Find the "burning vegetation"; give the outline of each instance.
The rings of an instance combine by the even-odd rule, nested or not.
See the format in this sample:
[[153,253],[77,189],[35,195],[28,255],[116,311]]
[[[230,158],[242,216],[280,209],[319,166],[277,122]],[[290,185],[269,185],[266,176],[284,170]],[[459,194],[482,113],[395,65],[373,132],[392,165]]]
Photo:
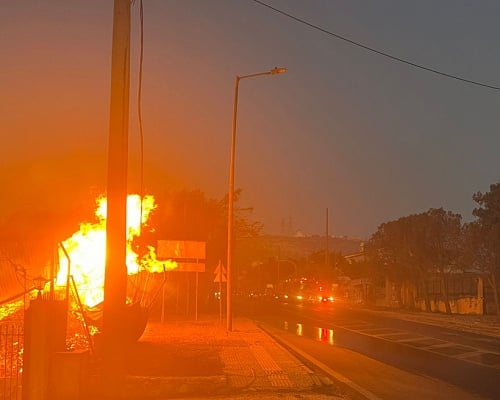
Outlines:
[[[97,199],[96,222],[83,222],[72,236],[59,243],[59,267],[54,282],[54,291],[57,298],[66,297],[68,301],[68,318],[67,345],[68,349],[85,348],[92,345],[92,338],[101,328],[104,291],[106,252],[106,231],[107,199],[102,197]],[[152,212],[156,207],[154,196],[148,195],[141,200],[140,195],[132,194],[127,197],[126,246],[126,262],[128,277],[127,304],[134,313],[141,312],[143,326],[145,326],[147,312],[164,282],[165,272],[177,268],[177,263],[170,260],[158,260],[153,245],[139,246],[138,242],[141,232],[149,229],[147,223]],[[133,327],[135,339],[142,334],[142,327]],[[2,314],[12,311],[2,310]],[[45,287],[51,281],[46,280]]]
[[[59,252],[60,268],[56,281],[58,286],[65,286],[68,280],[68,271],[75,283],[81,302],[88,307],[93,307],[101,303],[104,298],[104,282],[106,251],[106,228],[107,200],[104,196],[97,200],[96,223],[82,223],[79,230],[61,243],[62,247]],[[141,257],[138,253],[138,248],[134,244],[134,239],[140,235],[141,231],[146,225],[151,213],[156,207],[154,197],[150,195],[144,197],[141,204],[140,196],[135,194],[127,196],[127,237],[126,260],[128,275],[133,277],[143,273],[162,273],[176,268],[177,264],[169,260],[161,261],[157,259],[154,247],[150,245],[146,246],[147,250]],[[133,302],[133,298],[129,298],[128,302]]]

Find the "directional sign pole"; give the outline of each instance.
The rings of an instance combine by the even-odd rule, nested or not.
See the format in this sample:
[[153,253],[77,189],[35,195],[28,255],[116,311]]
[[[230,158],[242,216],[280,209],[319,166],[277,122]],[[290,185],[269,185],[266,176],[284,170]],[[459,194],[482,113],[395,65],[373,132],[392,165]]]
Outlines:
[[217,269],[216,267],[217,275],[219,283],[219,318],[221,324],[222,322],[222,267],[220,259],[219,262]]
[[225,276],[225,269],[220,260],[219,259],[219,263],[216,268],[214,272],[215,276],[214,282],[218,282],[219,286],[219,309],[220,323],[222,323],[222,282],[227,280]]
[[222,273],[219,273],[219,309],[220,323],[222,323]]
[[199,274],[200,273],[196,272],[196,283],[195,300],[195,320],[198,321],[198,296],[199,278]]
[[165,321],[165,284],[163,284],[162,291],[162,299],[161,316],[161,323],[163,324]]

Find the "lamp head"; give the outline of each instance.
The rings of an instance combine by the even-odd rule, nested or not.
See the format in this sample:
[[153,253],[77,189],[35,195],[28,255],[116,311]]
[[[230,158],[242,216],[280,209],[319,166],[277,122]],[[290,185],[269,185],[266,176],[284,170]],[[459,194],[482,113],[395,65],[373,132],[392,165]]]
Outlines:
[[38,276],[34,278],[33,277],[33,282],[35,289],[37,289],[39,291],[43,291],[44,288],[46,283],[47,283],[47,279],[42,276]]
[[287,69],[283,67],[276,67],[269,71],[271,75],[280,74],[287,72]]
[[35,288],[38,292],[37,297],[38,301],[42,299],[42,293],[46,283],[47,283],[47,278],[46,280],[43,276],[39,276],[33,279],[33,283]]

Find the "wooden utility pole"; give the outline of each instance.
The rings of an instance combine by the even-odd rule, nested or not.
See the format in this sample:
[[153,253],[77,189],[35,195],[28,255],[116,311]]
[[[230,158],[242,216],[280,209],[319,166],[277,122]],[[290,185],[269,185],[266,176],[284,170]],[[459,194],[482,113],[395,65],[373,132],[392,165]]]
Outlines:
[[111,82],[110,123],[108,147],[107,215],[106,238],[106,262],[104,296],[104,327],[105,333],[116,333],[116,312],[120,312],[125,305],[127,277],[126,260],[126,218],[128,139],[130,60],[130,0],[114,0],[113,38],[112,47]]
[[104,293],[103,331],[105,343],[105,369],[106,381],[111,395],[119,389],[121,373],[121,359],[123,352],[121,340],[125,318],[126,290],[127,284],[126,249],[126,213],[127,191],[128,137],[129,103],[130,71],[130,0],[114,0],[113,32],[112,45],[110,115],[108,150],[107,208],[106,245],[106,259]]

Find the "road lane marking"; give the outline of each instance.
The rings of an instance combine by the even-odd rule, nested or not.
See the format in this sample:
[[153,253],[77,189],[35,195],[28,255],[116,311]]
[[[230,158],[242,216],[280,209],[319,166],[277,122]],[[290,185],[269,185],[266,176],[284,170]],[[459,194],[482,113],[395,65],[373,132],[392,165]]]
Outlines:
[[[279,339],[280,343],[281,342],[297,354],[315,365],[327,374],[331,376],[335,379],[346,385],[357,392],[362,395],[368,400],[384,400],[373,393],[362,387],[351,380],[345,376],[332,369],[325,364],[309,355],[281,337]],[[264,328],[261,324],[261,328],[270,333],[268,329]]]

